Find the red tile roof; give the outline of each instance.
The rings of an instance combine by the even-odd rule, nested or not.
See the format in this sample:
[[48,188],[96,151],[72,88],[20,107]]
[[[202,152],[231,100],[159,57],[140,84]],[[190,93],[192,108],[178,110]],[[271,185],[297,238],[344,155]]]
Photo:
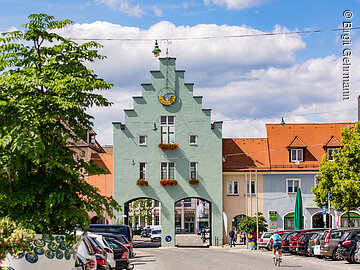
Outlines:
[[240,171],[254,169],[255,167],[259,170],[265,170],[269,169],[269,158],[267,148],[267,138],[227,138],[222,140],[223,144],[223,157],[225,157],[225,162],[223,162],[223,171]]
[[[319,170],[319,165],[326,151],[324,148],[329,147],[340,146],[341,137],[340,130],[346,126],[352,125],[354,123],[328,123],[324,124],[285,124],[283,127],[279,124],[266,124],[267,137],[269,149],[271,170]],[[297,165],[291,162],[289,150],[286,148],[290,146],[293,147],[307,147],[304,150],[304,161]]]

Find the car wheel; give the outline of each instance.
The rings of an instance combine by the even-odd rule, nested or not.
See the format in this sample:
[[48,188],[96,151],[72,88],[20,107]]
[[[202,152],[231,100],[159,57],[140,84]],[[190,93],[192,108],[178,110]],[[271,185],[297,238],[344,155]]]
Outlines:
[[351,263],[359,263],[359,256],[355,256],[355,252],[353,252],[350,256]]
[[332,259],[338,261],[336,260],[341,260],[341,258],[338,252],[338,248],[335,248],[332,254]]
[[360,264],[360,254],[359,252],[356,256],[354,252],[353,259],[354,257],[354,262]]

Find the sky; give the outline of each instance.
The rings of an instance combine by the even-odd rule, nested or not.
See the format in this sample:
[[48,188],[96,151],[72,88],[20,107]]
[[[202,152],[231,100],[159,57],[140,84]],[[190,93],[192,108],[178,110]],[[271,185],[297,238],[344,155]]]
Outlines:
[[[91,108],[88,112],[94,116],[94,128],[97,134],[97,140],[103,145],[113,145],[112,122],[117,121],[124,122],[124,109],[132,108],[133,102],[131,97],[141,95],[141,83],[150,83],[150,70],[159,70],[159,60],[151,54],[156,38],[164,58],[167,49],[170,57],[176,57],[176,69],[185,70],[185,82],[194,83],[194,95],[203,97],[203,108],[212,108],[212,121],[223,121],[223,137],[253,138],[266,137],[265,123],[280,123],[283,116],[285,123],[320,123],[357,121],[357,98],[360,94],[360,28],[360,4],[360,0],[219,0],[146,0],[71,0],[54,1],[36,0],[0,0],[0,32],[22,29],[21,25],[27,22],[28,15],[34,13],[44,13],[55,16],[56,20],[71,19],[74,23],[58,33],[80,43],[85,39],[97,39],[104,46],[99,52],[106,56],[105,60],[87,65],[100,77],[115,84],[112,89],[101,93],[114,103],[111,108]],[[349,98],[344,100],[344,82],[349,91]]]

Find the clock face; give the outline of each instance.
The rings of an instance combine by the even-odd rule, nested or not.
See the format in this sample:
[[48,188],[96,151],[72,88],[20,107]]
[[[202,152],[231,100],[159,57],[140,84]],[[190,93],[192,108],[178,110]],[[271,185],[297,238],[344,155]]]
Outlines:
[[166,87],[162,89],[161,89],[159,93],[159,98],[158,96],[160,103],[162,103],[164,105],[170,105],[174,103],[176,99],[175,91],[172,88]]

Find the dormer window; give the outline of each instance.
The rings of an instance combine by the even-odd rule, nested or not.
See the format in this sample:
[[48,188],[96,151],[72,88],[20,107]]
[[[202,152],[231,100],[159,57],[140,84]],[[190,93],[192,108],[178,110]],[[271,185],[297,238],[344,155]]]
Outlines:
[[290,154],[291,152],[291,162],[303,162],[303,149],[291,149]]
[[334,161],[334,156],[332,155],[338,153],[338,148],[327,148],[327,152],[328,160],[330,161]]
[[95,134],[91,133],[89,133],[88,139],[88,143],[93,144],[95,144]]

